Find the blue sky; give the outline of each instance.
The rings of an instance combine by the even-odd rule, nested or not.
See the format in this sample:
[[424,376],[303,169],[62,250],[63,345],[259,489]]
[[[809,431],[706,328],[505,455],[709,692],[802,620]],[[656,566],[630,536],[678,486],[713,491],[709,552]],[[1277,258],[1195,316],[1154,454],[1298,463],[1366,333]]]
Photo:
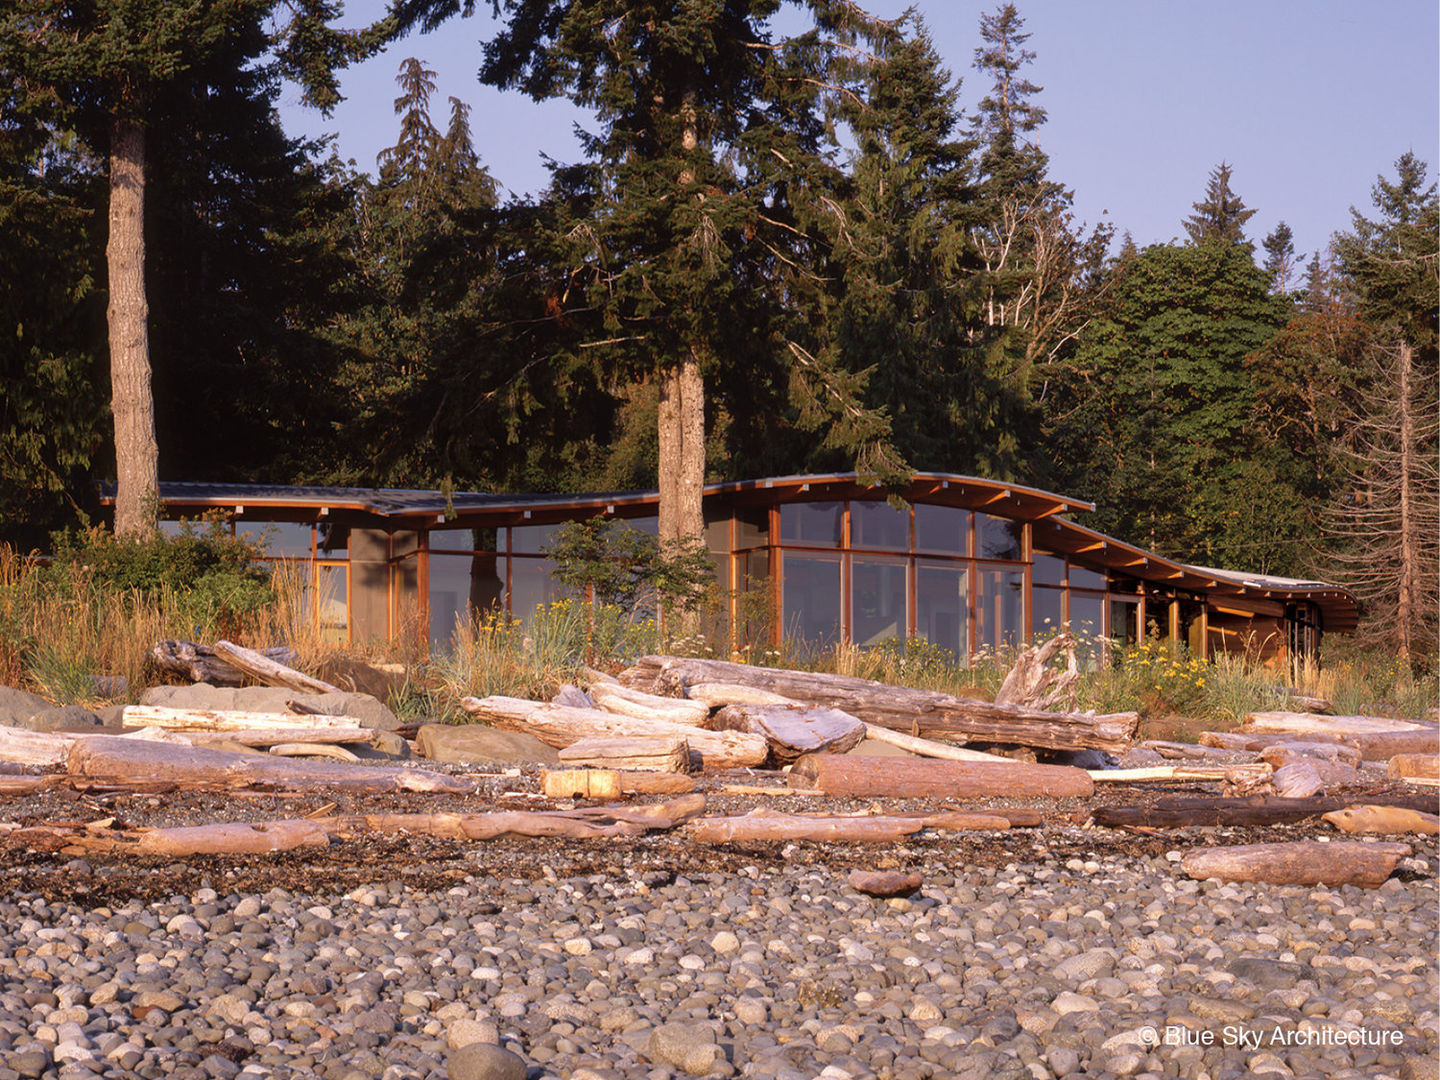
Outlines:
[[[1143,245],[1183,236],[1182,221],[1203,194],[1210,171],[1223,159],[1232,165],[1232,186],[1256,213],[1247,230],[1256,246],[1280,219],[1290,223],[1299,252],[1312,253],[1350,225],[1349,207],[1369,210],[1372,183],[1409,149],[1435,167],[1440,156],[1440,6],[1433,0],[1389,0],[1373,5],[1337,0],[1027,0],[1018,3],[1036,58],[1028,73],[1049,116],[1037,139],[1050,156],[1052,177],[1074,190],[1076,215],[1090,223],[1105,219]],[[346,100],[328,119],[298,105],[298,93],[286,91],[281,111],[286,130],[295,135],[335,134],[340,155],[373,172],[375,155],[397,137],[394,77],[405,57],[418,57],[437,72],[436,121],[443,124],[451,95],[472,105],[472,136],[485,163],[505,190],[535,192],[546,184],[542,153],[567,162],[580,156],[571,129],[589,118],[561,101],[537,105],[517,93],[502,93],[479,84],[480,44],[491,30],[488,0],[477,0],[480,14],[398,42],[384,54],[344,75]],[[980,16],[998,5],[916,0],[939,53],[962,82],[960,100],[968,114],[988,89],[972,64]],[[383,8],[383,0],[348,0],[346,24],[363,22]],[[871,0],[869,11],[895,17],[908,5],[894,0]]]

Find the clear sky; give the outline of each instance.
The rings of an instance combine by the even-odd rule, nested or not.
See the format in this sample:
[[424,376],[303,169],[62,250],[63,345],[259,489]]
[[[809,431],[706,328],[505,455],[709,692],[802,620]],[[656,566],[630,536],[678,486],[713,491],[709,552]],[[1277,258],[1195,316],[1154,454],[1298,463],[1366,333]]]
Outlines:
[[[1440,5],[1434,0],[1203,0],[1021,0],[1017,5],[1031,36],[1026,48],[1037,54],[1027,77],[1044,88],[1037,100],[1050,114],[1037,139],[1050,156],[1052,177],[1074,190],[1077,216],[1091,223],[1105,219],[1143,245],[1184,236],[1182,224],[1218,162],[1230,162],[1233,188],[1256,213],[1247,230],[1257,247],[1280,219],[1289,222],[1298,251],[1308,256],[1350,225],[1349,207],[1369,211],[1371,186],[1408,149],[1435,167],[1440,156]],[[520,95],[479,85],[480,43],[491,31],[488,0],[477,0],[478,15],[396,43],[383,55],[344,74],[345,102],[327,119],[298,105],[298,94],[289,89],[282,103],[282,120],[291,135],[337,134],[340,155],[373,173],[376,154],[397,138],[395,75],[403,58],[418,57],[439,74],[432,116],[443,127],[451,95],[472,105],[472,134],[480,156],[503,188],[518,194],[541,190],[547,181],[542,154],[567,162],[580,158],[572,127],[590,119],[561,101],[537,105]],[[960,100],[968,115],[988,89],[972,66],[980,16],[999,6],[950,0],[860,0],[873,13],[895,17],[908,5],[918,9],[951,73],[962,78]],[[383,0],[348,0],[346,24],[364,22],[383,9]]]

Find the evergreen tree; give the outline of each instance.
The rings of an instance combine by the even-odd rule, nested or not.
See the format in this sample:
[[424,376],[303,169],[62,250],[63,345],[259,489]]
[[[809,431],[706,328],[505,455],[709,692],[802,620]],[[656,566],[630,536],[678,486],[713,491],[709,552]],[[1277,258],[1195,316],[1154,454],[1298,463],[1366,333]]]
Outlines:
[[981,101],[973,132],[981,146],[978,217],[972,228],[987,279],[984,318],[987,328],[1006,330],[1006,344],[992,353],[998,374],[1028,392],[1035,365],[1055,359],[1084,321],[1085,279],[1100,269],[1111,239],[1111,229],[1100,227],[1086,233],[1071,213],[1073,194],[1049,176],[1048,157],[1033,138],[1047,115],[1032,99],[1043,89],[1022,76],[1036,55],[1023,47],[1030,37],[1015,6],[1008,3],[980,19],[982,46],[975,50],[975,67],[992,80],[991,92]]
[[1263,241],[1266,257],[1264,268],[1270,278],[1272,291],[1282,294],[1289,294],[1292,278],[1304,256],[1295,252],[1293,233],[1287,223],[1281,221]]
[[[112,415],[114,422],[117,480],[115,528],[118,535],[137,534],[152,528],[158,465],[149,345],[144,215],[147,172],[147,135],[166,119],[156,105],[168,91],[188,85],[233,36],[265,23],[276,6],[275,0],[210,0],[179,6],[159,0],[105,0],[79,5],[58,0],[16,0],[0,17],[0,67],[27,95],[14,106],[46,120],[57,130],[77,130],[96,154],[108,156],[110,185],[107,266]],[[279,56],[317,104],[330,105],[336,98],[334,68],[380,45],[382,31],[345,35],[325,25],[334,12],[328,3],[306,3],[280,33]]]
[[[1245,429],[1256,408],[1257,386],[1245,359],[1274,335],[1287,317],[1285,300],[1270,295],[1265,275],[1237,245],[1206,244],[1197,246],[1155,245],[1120,266],[1107,296],[1106,311],[1085,328],[1052,402],[1047,442],[1057,463],[1061,488],[1097,502],[1099,527],[1116,535],[1133,538],[1162,553],[1234,568],[1275,567],[1294,556],[1292,538],[1303,500],[1284,489],[1282,471],[1273,460],[1251,452]],[[1265,514],[1247,516],[1248,507],[1264,506]]]
[[[824,131],[813,107],[830,50],[815,34],[794,46],[772,40],[767,25],[777,6],[769,0],[727,0],[710,6],[612,0],[506,1],[507,25],[486,47],[482,80],[542,99],[564,96],[593,112],[599,128],[585,137],[588,165],[570,176],[584,185],[563,206],[572,272],[584,285],[578,312],[591,326],[591,337],[577,345],[615,386],[649,383],[655,388],[662,546],[699,537],[706,448],[706,378],[732,385],[746,377],[774,387],[781,357],[802,357],[804,344],[786,340],[774,292],[752,290],[792,244],[786,190],[822,170],[813,140]],[[807,6],[819,30],[845,35],[861,17],[855,8],[816,1]],[[856,388],[836,372],[821,369],[818,381],[849,410]],[[432,18],[455,8],[436,5]]]
[[90,209],[104,183],[95,162],[54,142],[44,130],[27,129],[11,109],[0,103],[0,275],[0,413],[0,541],[23,551],[42,545],[51,530],[96,509],[85,481],[91,460],[103,443],[104,395],[97,390],[103,378],[104,310],[97,281],[103,280],[103,245]]
[[1436,325],[1440,315],[1440,208],[1435,183],[1425,184],[1429,166],[1410,152],[1397,160],[1395,180],[1379,177],[1372,193],[1378,215],[1374,220],[1352,209],[1352,231],[1334,238],[1337,266],[1372,334],[1356,399],[1345,418],[1351,435],[1340,454],[1346,480],[1326,522],[1339,575],[1361,599],[1366,617],[1362,635],[1391,647],[1404,658],[1434,655],[1440,595],[1436,572],[1440,562],[1440,467],[1434,450],[1440,435],[1440,351]]
[[1192,244],[1216,242],[1234,245],[1249,253],[1253,252],[1253,245],[1244,236],[1244,225],[1258,211],[1245,207],[1242,198],[1231,189],[1231,166],[1223,161],[1211,173],[1204,200],[1192,204],[1196,213],[1185,219],[1184,226]]

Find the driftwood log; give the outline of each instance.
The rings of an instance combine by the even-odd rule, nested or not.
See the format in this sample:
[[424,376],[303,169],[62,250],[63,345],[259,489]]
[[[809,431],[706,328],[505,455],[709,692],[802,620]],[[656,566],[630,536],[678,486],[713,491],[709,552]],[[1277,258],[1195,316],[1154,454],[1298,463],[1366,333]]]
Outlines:
[[1408,730],[1376,733],[1305,732],[1226,733],[1202,731],[1197,739],[1202,745],[1232,750],[1258,752],[1290,742],[1313,743],[1325,742],[1356,748],[1365,761],[1387,761],[1398,753],[1440,753],[1440,730],[1422,728]]
[[738,732],[715,732],[672,723],[621,716],[598,709],[579,709],[496,696],[481,699],[465,696],[459,704],[468,713],[496,728],[529,733],[551,746],[561,750],[583,739],[605,737],[685,739],[700,767],[718,769],[761,765],[769,755],[768,745],[762,737]]
[[598,682],[590,684],[589,695],[597,708],[623,716],[674,723],[694,727],[709,727],[710,708],[702,702],[659,696],[621,686],[617,683]]
[[1295,712],[1274,711],[1249,713],[1245,719],[1245,728],[1252,732],[1277,732],[1302,734],[1327,733],[1350,735],[1421,731],[1435,734],[1438,730],[1435,725],[1418,721],[1366,716],[1336,716]]
[[1253,764],[1245,763],[1228,765],[1189,763],[1111,770],[1088,770],[1088,775],[1097,783],[1194,782],[1216,782],[1245,783],[1258,782],[1270,776],[1272,769],[1268,764]]
[[580,798],[615,800],[621,797],[620,775],[616,770],[580,768],[576,769],[550,770],[542,769],[540,775],[541,793],[549,798],[563,799]]
[[865,735],[867,739],[888,744],[922,757],[961,761],[975,761],[1006,762],[1012,760],[998,755],[913,736],[872,724],[865,724]]
[[1140,749],[1152,750],[1164,758],[1172,760],[1222,760],[1233,763],[1232,751],[1207,746],[1162,740],[1147,740],[1137,744]]
[[[1081,676],[1078,666],[1075,641],[1072,635],[1067,631],[1056,634],[1039,645],[1027,645],[1022,648],[994,698],[995,704],[1024,706],[1051,709],[1068,698],[1073,700],[1076,686]],[[1063,653],[1067,659],[1066,669],[1062,672],[1050,666],[1051,660]]]
[[1338,743],[1306,741],[1288,741],[1262,749],[1260,759],[1278,767],[1300,758],[1316,759],[1334,764],[1356,767],[1362,761],[1359,749]]
[[289,666],[277,662],[262,653],[220,639],[213,647],[216,655],[247,676],[262,684],[290,689],[303,693],[343,693],[342,688],[305,674]]
[[1195,850],[1182,857],[1181,870],[1192,878],[1288,885],[1353,885],[1364,888],[1377,888],[1385,882],[1400,859],[1412,854],[1409,844],[1386,842],[1301,842],[1233,846]]
[[125,728],[155,727],[173,731],[224,732],[267,729],[326,728],[362,729],[364,725],[359,718],[337,715],[280,713],[133,705],[123,708],[121,725]]
[[725,705],[715,713],[711,721],[715,730],[748,732],[763,737],[769,746],[771,755],[778,764],[789,764],[805,753],[843,754],[865,739],[866,725],[855,717],[833,709],[788,705]]
[[864,843],[893,842],[927,829],[966,830],[1006,830],[1010,823],[1004,816],[979,813],[946,812],[924,815],[801,815],[758,809],[740,816],[702,818],[689,823],[685,831],[692,840],[702,843],[813,841],[854,842]]
[[1083,770],[1066,766],[1039,765],[1014,762],[961,762],[929,759],[875,758],[850,755],[811,754],[799,759],[790,770],[790,786],[822,791],[828,795],[852,797],[947,798],[959,799],[998,796],[1033,797],[1088,797],[1094,793],[1093,778]]
[[1095,749],[1119,753],[1128,748],[1138,723],[1138,713],[1126,713],[1098,716],[1007,706],[935,692],[898,687],[853,677],[759,667],[716,660],[648,656],[619,676],[625,685],[670,696],[683,696],[690,685],[725,683],[754,686],[806,704],[837,709],[871,724],[919,736],[1064,750]]
[[291,788],[329,787],[349,791],[403,791],[466,794],[474,792],[473,783],[440,774],[417,769],[295,760],[261,755],[238,754],[204,748],[165,744],[114,736],[89,736],[74,742],[67,759],[67,771],[73,776],[97,779],[171,781],[193,786],[247,787],[264,785]]
[[691,765],[691,751],[687,738],[677,737],[599,737],[580,740],[558,751],[559,761],[576,768],[585,766],[615,770],[675,772],[689,772]]
[[1388,767],[1388,776],[1392,779],[1402,779],[1414,782],[1425,782],[1434,783],[1440,780],[1440,757],[1427,754],[1399,754],[1390,759]]
[[188,745],[186,737],[154,728],[147,728],[120,735],[108,734],[102,735],[79,732],[39,732],[0,726],[0,760],[15,765],[40,766],[64,765],[76,743],[89,739],[102,738],[120,738],[128,741],[163,742],[181,746]]
[[[1115,828],[1180,828],[1196,826],[1259,826],[1293,823],[1343,808],[1357,801],[1356,797],[1325,796],[1299,799],[1289,799],[1258,795],[1242,798],[1193,797],[1160,799],[1151,805],[1095,807],[1092,820],[1096,826]],[[1412,795],[1388,796],[1364,795],[1366,803],[1403,807],[1423,811],[1434,811],[1434,799],[1426,796]]]
[[[193,682],[228,687],[240,687],[244,681],[244,674],[220,656],[209,646],[186,641],[164,640],[152,647],[149,656],[151,663],[160,670],[189,679]],[[258,650],[262,656],[280,665],[293,665],[297,659],[295,651],[287,646]]]
[[1324,821],[1345,832],[1355,834],[1395,835],[1413,833],[1428,835],[1440,835],[1440,818],[1437,814],[1396,807],[1360,803],[1321,815]]

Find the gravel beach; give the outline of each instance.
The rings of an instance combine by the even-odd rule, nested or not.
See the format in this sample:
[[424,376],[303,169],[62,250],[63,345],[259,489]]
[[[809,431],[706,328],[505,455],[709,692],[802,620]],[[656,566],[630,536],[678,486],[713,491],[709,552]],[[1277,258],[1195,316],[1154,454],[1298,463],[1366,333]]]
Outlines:
[[[426,874],[424,856],[401,873],[377,847],[354,873],[247,890],[255,872],[220,858],[151,869],[158,892],[129,897],[104,881],[123,871],[57,856],[9,871],[0,900],[0,1077],[283,1078],[647,1080],[688,1076],[831,1080],[1081,1076],[1435,1078],[1437,1071],[1437,854],[1429,837],[1380,890],[1233,885],[1188,880],[1178,872],[1179,833],[1158,839],[1048,824],[1043,832],[1003,834],[1005,842],[938,841],[890,849],[793,845],[758,856],[671,841],[570,844],[587,866],[555,860],[556,846],[518,841],[434,855],[445,875]],[[902,868],[922,874],[922,889],[903,900],[860,895],[845,880],[851,866]]]

